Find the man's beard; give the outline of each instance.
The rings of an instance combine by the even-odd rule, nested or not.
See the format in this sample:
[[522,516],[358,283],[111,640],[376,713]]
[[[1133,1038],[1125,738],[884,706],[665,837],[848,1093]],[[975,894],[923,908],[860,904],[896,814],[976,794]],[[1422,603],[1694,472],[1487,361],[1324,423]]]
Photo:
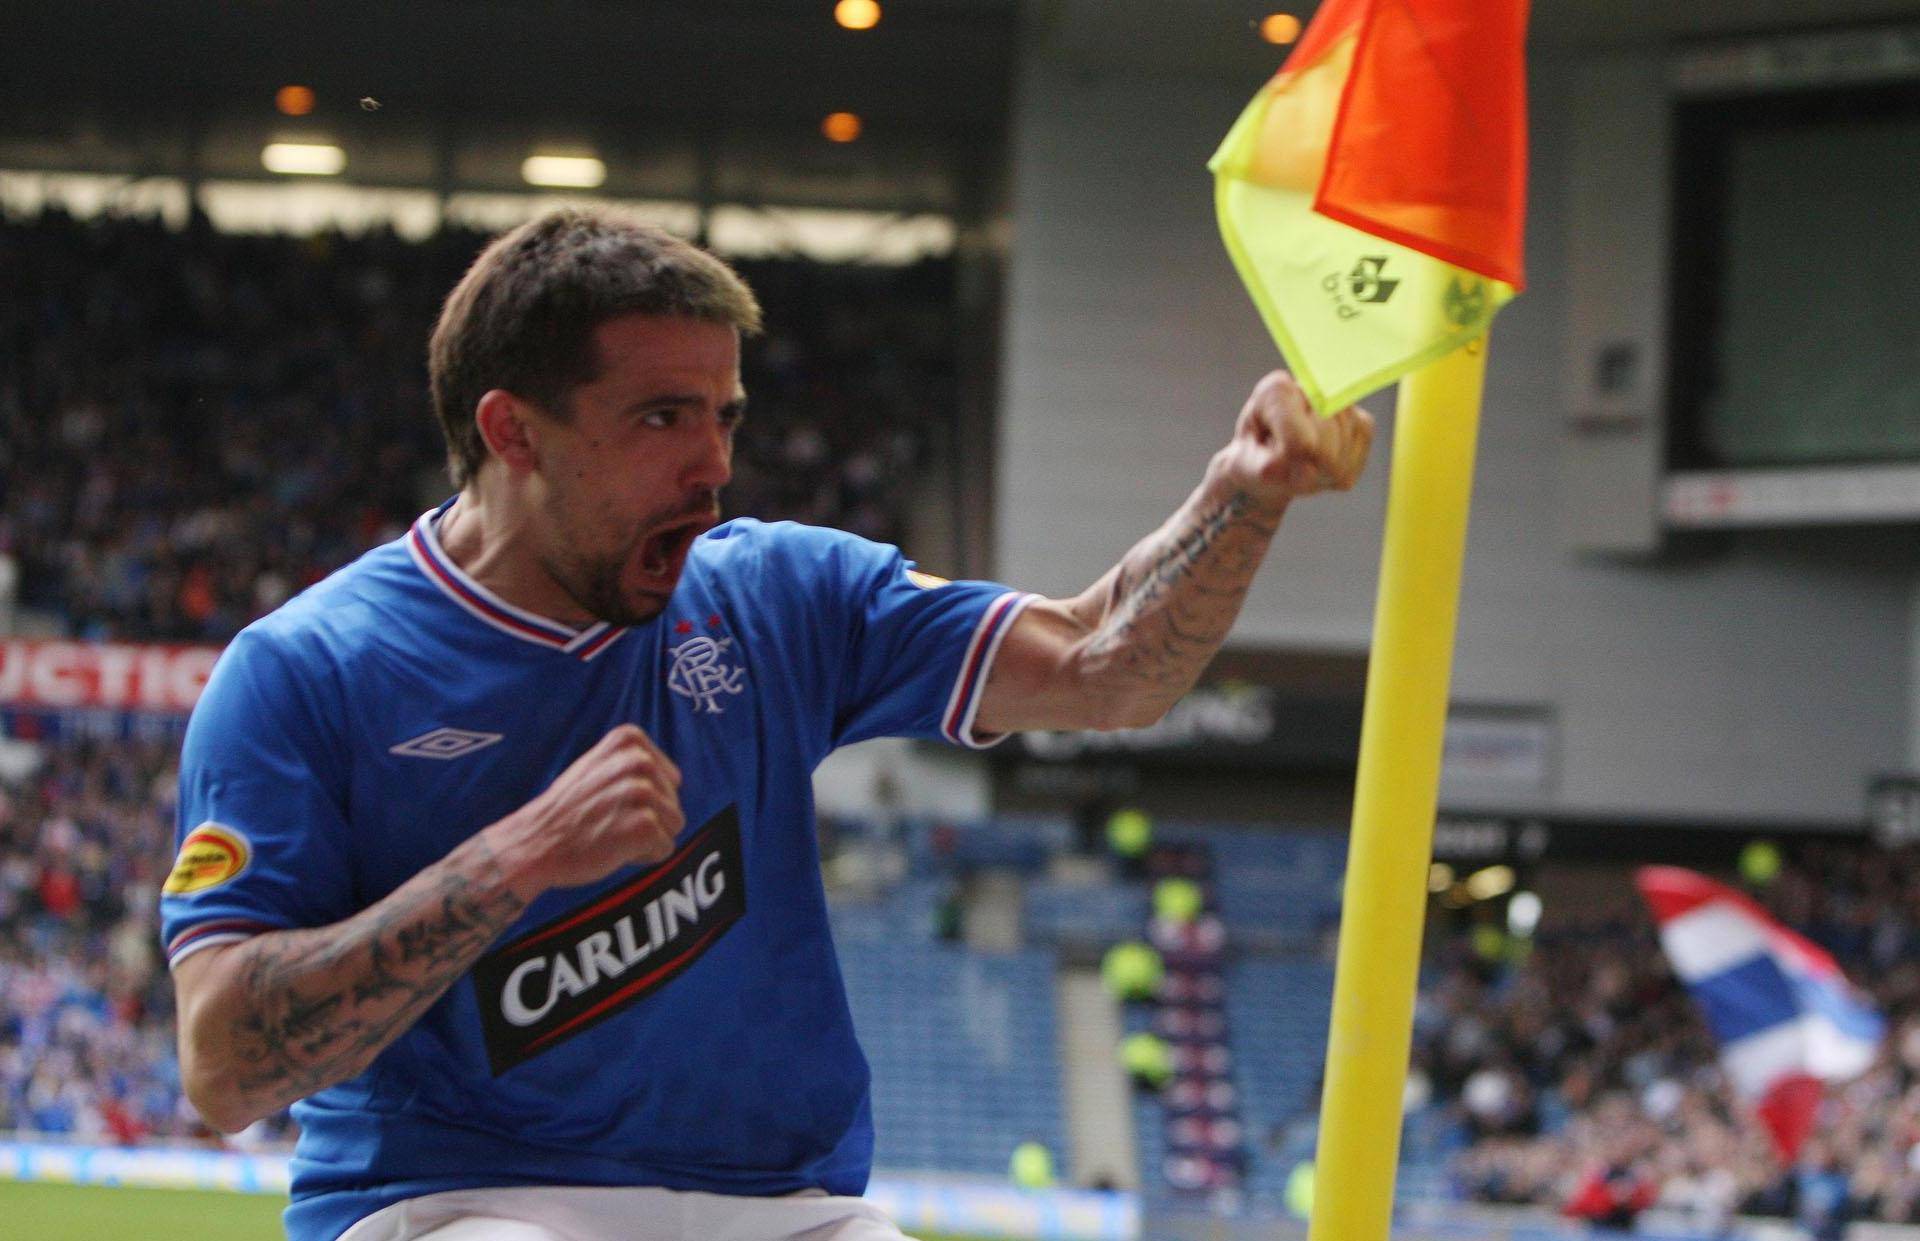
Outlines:
[[638,540],[619,556],[576,561],[561,572],[556,566],[554,573],[555,579],[578,606],[599,620],[615,626],[632,626],[651,620],[664,610],[670,596],[666,594],[648,594],[632,603],[620,586],[624,567],[638,547]]
[[634,626],[654,619],[665,609],[672,590],[643,593],[638,600],[631,599],[621,585],[627,568],[639,554],[645,541],[662,526],[695,517],[718,518],[719,508],[717,491],[696,504],[663,513],[644,524],[619,551],[606,556],[582,556],[578,554],[552,558],[543,566],[551,577],[577,606],[598,620],[616,626]]

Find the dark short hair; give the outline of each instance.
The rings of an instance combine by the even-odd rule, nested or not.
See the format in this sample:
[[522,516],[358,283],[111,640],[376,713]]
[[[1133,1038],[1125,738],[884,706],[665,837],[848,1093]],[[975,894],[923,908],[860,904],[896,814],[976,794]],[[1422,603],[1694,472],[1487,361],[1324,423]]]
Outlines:
[[430,397],[446,438],[453,484],[462,488],[488,458],[475,421],[476,404],[487,391],[502,388],[563,419],[572,390],[598,375],[600,363],[592,335],[604,321],[632,313],[682,317],[728,325],[748,336],[761,330],[761,310],[750,288],[727,264],[696,246],[662,230],[605,211],[568,208],[552,212],[509,231],[488,244],[449,295],[431,337],[429,352]]

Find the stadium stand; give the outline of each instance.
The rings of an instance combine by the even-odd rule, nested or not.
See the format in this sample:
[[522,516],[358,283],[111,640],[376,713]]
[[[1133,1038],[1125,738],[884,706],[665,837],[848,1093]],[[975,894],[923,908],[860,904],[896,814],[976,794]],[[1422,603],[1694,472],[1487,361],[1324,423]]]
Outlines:
[[[426,401],[424,343],[442,297],[485,238],[453,229],[416,243],[379,230],[305,238],[222,235],[198,220],[178,233],[151,219],[104,217],[81,221],[51,210],[29,218],[0,218],[0,551],[17,564],[16,606],[64,635],[217,642],[370,546],[391,537],[446,491],[437,432]],[[953,414],[951,271],[939,260],[891,268],[763,258],[739,264],[767,309],[768,335],[746,348],[745,379],[753,405],[726,500],[730,513],[827,523],[892,542],[904,537],[906,501]]]
[[1118,885],[1108,882],[1091,883],[1041,879],[1026,886],[1024,911],[1027,935],[1044,943],[1074,942],[1109,944],[1136,935],[1148,918],[1146,891],[1134,886]]
[[1838,845],[1807,850],[1755,895],[1786,923],[1831,951],[1888,1016],[1890,1035],[1878,1062],[1866,1075],[1829,1093],[1820,1131],[1796,1167],[1784,1167],[1724,1078],[1711,1037],[1666,965],[1647,921],[1636,913],[1609,923],[1564,926],[1545,936],[1519,962],[1486,961],[1463,936],[1436,945],[1434,978],[1422,993],[1415,1060],[1455,1133],[1473,1141],[1454,1166],[1456,1192],[1478,1201],[1563,1204],[1595,1172],[1617,1167],[1653,1186],[1659,1203],[1705,1221],[1732,1213],[1791,1214],[1802,1178],[1825,1164],[1844,1168],[1855,1218],[1905,1223],[1920,1217],[1920,967],[1912,958],[1914,920],[1920,911],[1920,853]]
[[857,1028],[872,1068],[877,1166],[895,1170],[928,1170],[1004,1177],[1012,1148],[1023,1139],[1037,1141],[1056,1152],[1065,1149],[1053,984],[1056,961],[1051,951],[1030,950],[1004,955],[977,954],[956,946],[842,939],[839,954]]
[[1242,1201],[1247,1157],[1224,1006],[1227,933],[1212,905],[1213,861],[1205,842],[1192,839],[1152,846],[1144,858],[1144,881],[1185,883],[1200,897],[1194,910],[1174,916],[1157,909],[1133,933],[1143,932],[1165,968],[1152,1001],[1130,1005],[1124,1019],[1128,1034],[1150,1032],[1166,1045],[1171,1076],[1156,1088],[1136,1089],[1134,1116],[1144,1197],[1150,1205],[1182,1209],[1204,1202],[1224,1210],[1236,1210]]
[[0,784],[0,1129],[123,1144],[150,1138],[196,1138],[206,1133],[181,1100],[173,1044],[173,992],[159,966],[151,911],[170,851],[174,753],[166,742],[91,741],[82,739],[48,744],[40,768],[25,779]]
[[942,928],[939,911],[958,897],[952,880],[939,877],[911,877],[872,899],[838,899],[832,907],[832,923],[837,944],[930,944],[941,935]]
[[1263,952],[1311,952],[1337,923],[1340,889],[1345,863],[1344,832],[1303,826],[1282,831],[1250,828],[1243,824],[1163,823],[1158,830],[1166,844],[1202,846],[1214,860],[1212,888],[1218,914],[1241,945]]
[[1311,1144],[1288,1140],[1316,1105],[1331,1008],[1333,973],[1330,965],[1318,960],[1276,959],[1239,960],[1228,969],[1225,1010],[1244,1117],[1253,1151],[1247,1183],[1248,1197],[1277,1211],[1283,1208],[1287,1176],[1300,1159],[1311,1157]]
[[908,858],[916,874],[964,874],[981,869],[999,869],[1031,876],[1038,875],[1050,858],[1068,848],[1071,828],[1063,822],[1051,819],[1004,819],[960,825],[946,822],[918,821],[908,826],[907,837]]

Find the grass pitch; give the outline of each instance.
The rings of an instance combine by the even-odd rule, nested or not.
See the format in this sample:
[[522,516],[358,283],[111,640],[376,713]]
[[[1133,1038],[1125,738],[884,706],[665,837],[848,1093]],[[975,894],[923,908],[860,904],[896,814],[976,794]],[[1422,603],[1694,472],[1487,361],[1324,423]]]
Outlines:
[[0,1182],[0,1227],[8,1236],[46,1241],[280,1241],[284,1238],[279,1219],[284,1200],[277,1195],[16,1182]]
[[[35,1241],[284,1241],[279,1217],[285,1200],[277,1195],[0,1181],[0,1236]],[[922,1241],[968,1241],[924,1235]]]

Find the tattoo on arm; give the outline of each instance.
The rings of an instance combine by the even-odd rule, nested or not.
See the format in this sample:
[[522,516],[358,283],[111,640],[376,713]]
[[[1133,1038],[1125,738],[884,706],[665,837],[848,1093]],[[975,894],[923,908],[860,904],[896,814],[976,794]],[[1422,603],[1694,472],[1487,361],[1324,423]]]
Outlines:
[[374,905],[342,923],[317,929],[266,933],[237,946],[241,995],[230,1035],[238,1072],[234,1084],[243,1096],[271,1110],[357,1073],[436,1001],[523,909],[525,902],[507,888],[499,862],[482,837],[476,837]]
[[1103,614],[1085,651],[1097,673],[1112,677],[1125,690],[1144,694],[1163,709],[1191,688],[1232,627],[1251,582],[1278,527],[1277,517],[1259,510],[1244,491],[1233,491],[1224,497],[1189,503],[1171,522],[1131,550],[1117,569]]

